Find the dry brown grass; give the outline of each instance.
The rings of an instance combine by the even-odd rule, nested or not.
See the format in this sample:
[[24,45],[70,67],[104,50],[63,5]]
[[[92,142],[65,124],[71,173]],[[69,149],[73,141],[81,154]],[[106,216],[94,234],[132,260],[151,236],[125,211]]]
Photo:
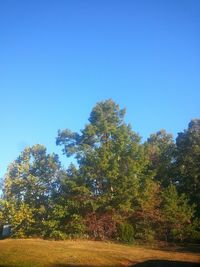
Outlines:
[[178,252],[171,249],[167,250],[152,249],[139,246],[128,246],[106,242],[92,241],[84,241],[80,240],[72,241],[73,240],[65,241],[48,241],[37,239],[26,239],[16,240],[9,239],[0,241],[0,266],[52,266],[62,267],[73,266],[132,266],[135,264],[147,262],[149,264],[141,266],[150,266],[148,261],[153,260],[157,262],[157,265],[150,265],[153,266],[162,266],[158,264],[159,260],[171,260],[179,262],[179,264],[185,262],[191,262],[196,263],[200,262],[200,253],[188,252]]

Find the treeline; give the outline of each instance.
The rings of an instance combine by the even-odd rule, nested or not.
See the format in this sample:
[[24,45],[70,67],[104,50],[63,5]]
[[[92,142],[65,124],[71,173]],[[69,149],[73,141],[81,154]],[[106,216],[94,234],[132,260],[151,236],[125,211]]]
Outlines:
[[79,133],[68,130],[59,130],[56,142],[66,156],[77,160],[77,164],[71,164],[66,171],[62,166],[56,154],[47,154],[45,146],[37,145],[26,148],[14,162],[9,165],[2,184],[2,196],[0,200],[0,225],[11,224],[13,237],[38,237],[59,239],[76,238],[110,239],[131,242],[135,239],[150,241],[156,240],[177,241],[200,241],[200,119],[191,120],[187,129],[179,133],[175,142],[172,135],[163,130],[151,135],[143,144],[141,138],[131,127],[124,122],[125,111],[110,99],[96,104],[90,115],[88,124]]

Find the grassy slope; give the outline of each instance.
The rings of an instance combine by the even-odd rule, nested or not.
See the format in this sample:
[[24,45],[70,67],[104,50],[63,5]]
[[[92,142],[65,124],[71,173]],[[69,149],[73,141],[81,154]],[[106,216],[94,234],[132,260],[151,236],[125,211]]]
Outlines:
[[54,266],[64,267],[71,266],[128,266],[149,260],[162,260],[160,259],[169,260],[191,262],[200,262],[200,254],[198,253],[166,251],[135,246],[128,246],[110,243],[93,241],[47,241],[36,239],[27,239],[25,240],[4,240],[0,241],[0,266]]

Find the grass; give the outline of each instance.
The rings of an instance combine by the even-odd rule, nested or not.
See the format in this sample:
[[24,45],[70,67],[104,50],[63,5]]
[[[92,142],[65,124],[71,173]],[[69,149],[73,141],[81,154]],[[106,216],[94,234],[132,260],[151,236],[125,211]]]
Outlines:
[[164,249],[150,248],[139,246],[130,246],[106,242],[94,241],[71,240],[67,241],[51,241],[36,239],[8,239],[0,241],[0,266],[10,266],[37,267],[41,266],[54,267],[85,266],[133,266],[137,267],[148,266],[148,267],[155,266],[192,266],[200,262],[200,254],[197,250],[196,252],[186,251],[185,248],[176,247]]

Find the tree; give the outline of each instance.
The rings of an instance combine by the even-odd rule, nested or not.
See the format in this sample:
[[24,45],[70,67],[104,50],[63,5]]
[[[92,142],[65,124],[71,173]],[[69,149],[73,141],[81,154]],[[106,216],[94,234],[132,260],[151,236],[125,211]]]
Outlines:
[[140,139],[139,135],[132,131],[131,127],[124,122],[125,109],[121,109],[111,99],[97,104],[93,109],[89,118],[89,122],[81,132],[80,134],[69,131],[68,129],[58,132],[57,145],[64,146],[63,151],[66,156],[76,155],[79,166],[79,176],[83,183],[91,193],[91,199],[93,199],[93,207],[106,210],[113,209],[117,210],[130,211],[133,207],[133,199],[137,193],[139,180],[142,176],[147,175],[147,159],[145,155],[143,147],[140,143]]
[[173,137],[170,133],[169,135],[165,130],[161,130],[154,134],[151,134],[147,141],[145,144],[146,148],[147,146],[148,155],[149,153],[151,163],[150,168],[155,171],[155,180],[159,181],[160,182],[162,186],[166,187],[167,186],[171,183],[173,177],[172,174],[172,164],[174,160],[175,146],[174,142]]
[[[35,146],[25,148],[21,154],[8,168],[8,170],[5,176],[3,191],[3,203],[9,207],[7,214],[4,211],[4,218],[19,232],[27,234],[27,228],[32,229],[34,234],[37,232],[41,234],[42,223],[47,219],[49,211],[52,205],[52,196],[57,191],[58,183],[58,178],[60,170],[60,164],[58,160],[58,156],[54,154],[51,155],[46,153],[46,148],[41,145],[33,145]],[[28,213],[28,209],[31,217],[29,221],[29,226],[26,225],[28,221],[24,224],[24,218]],[[17,215],[20,219],[16,219]],[[30,230],[28,234],[32,234]],[[14,213],[10,214],[11,210]]]
[[[124,122],[125,110],[119,108],[119,106],[111,100],[107,100],[97,104],[92,110],[89,118],[89,122],[80,133],[72,132],[67,129],[58,132],[57,145],[62,145],[64,154],[68,157],[75,156],[79,165],[78,172],[74,175],[66,179],[63,189],[67,193],[73,204],[76,198],[81,199],[81,207],[80,211],[86,216],[87,225],[92,225],[93,232],[99,232],[99,224],[88,222],[88,218],[104,218],[102,221],[110,216],[113,218],[119,216],[119,223],[126,223],[126,221],[138,208],[138,203],[139,191],[144,189],[143,186],[147,183],[154,183],[152,179],[154,172],[149,169],[149,157],[144,146],[140,142],[140,136],[133,131],[130,126]],[[113,232],[114,220],[107,232]],[[148,192],[153,192],[153,189]],[[78,196],[76,192],[79,192]]]
[[53,208],[49,214],[47,221],[46,221],[48,232],[46,232],[46,236],[57,238],[66,238],[66,235],[71,237],[76,236],[82,237],[85,233],[85,223],[83,218],[86,214],[92,210],[91,200],[90,199],[90,193],[88,189],[84,184],[79,174],[79,170],[72,164],[70,164],[67,170],[60,173],[59,178],[59,185],[58,189],[56,193],[53,197]]
[[175,186],[171,184],[163,191],[162,196],[162,205],[161,209],[163,214],[163,222],[162,226],[164,231],[165,237],[167,241],[172,240],[177,240],[182,241],[188,238],[189,240],[191,233],[191,231],[196,230],[191,226],[193,226],[193,222],[194,216],[195,206],[189,204],[189,200],[185,194],[181,194],[179,195],[177,191]]
[[187,194],[190,200],[190,203],[195,203],[197,206],[197,213],[200,217],[200,119],[194,119],[188,124],[188,129],[183,132],[179,133],[176,142],[177,149],[176,153],[175,170],[175,175],[174,180],[176,183],[179,191]]
[[[68,237],[82,237],[86,234],[93,238],[104,239],[116,238],[123,241],[130,242],[137,238],[150,241],[154,239],[179,240],[199,240],[199,232],[200,197],[200,120],[191,121],[187,130],[178,134],[175,146],[172,135],[163,130],[151,135],[143,145],[140,136],[132,130],[131,126],[125,123],[125,110],[121,108],[111,99],[97,103],[91,111],[88,124],[79,132],[73,132],[68,129],[58,131],[56,144],[62,146],[63,153],[67,156],[77,160],[76,164],[70,164],[67,169],[62,169],[57,154],[48,154],[45,147],[40,144],[25,148],[18,158],[9,166],[3,182],[2,193],[0,200],[0,229],[5,222],[11,224],[14,237],[40,236],[58,239],[64,239]],[[198,209],[195,214],[195,205]]]
[[140,181],[140,183],[137,197],[135,200],[135,209],[130,219],[134,227],[135,231],[135,237],[141,239],[148,241],[152,241],[158,237],[159,228],[162,221],[162,218],[160,210],[161,198],[161,187],[152,177],[148,177],[144,176]]

